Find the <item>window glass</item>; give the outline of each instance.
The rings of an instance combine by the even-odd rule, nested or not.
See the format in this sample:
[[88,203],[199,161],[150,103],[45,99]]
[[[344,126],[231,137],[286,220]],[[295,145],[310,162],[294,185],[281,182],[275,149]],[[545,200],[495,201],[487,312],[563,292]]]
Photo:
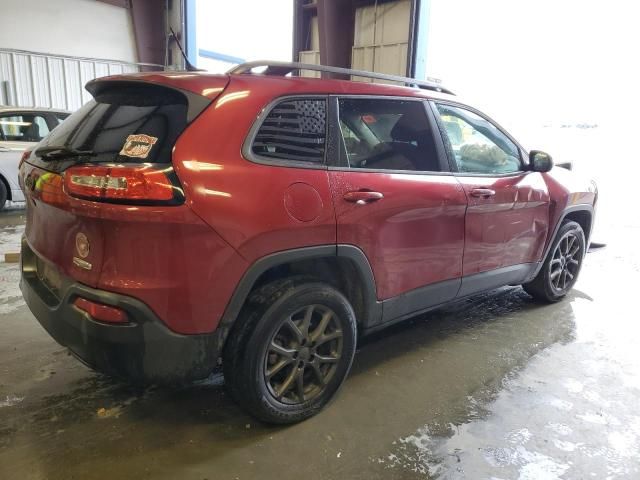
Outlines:
[[48,142],[52,145],[64,145],[70,149],[92,151],[94,155],[86,159],[93,162],[167,163],[171,161],[172,150],[179,136],[187,125],[188,102],[182,94],[163,87],[145,84],[132,86],[108,88],[102,91],[52,131]]
[[19,115],[13,114],[11,115],[0,116],[0,128],[2,131],[2,136],[4,140],[13,141],[38,142],[50,132],[46,122],[45,118],[39,115],[29,114],[21,114]]
[[254,139],[252,146],[252,152],[257,155],[271,159],[320,163],[324,161],[326,130],[326,99],[293,99],[283,101],[275,106],[269,113],[261,125]]
[[49,128],[46,121],[44,117],[39,116],[35,116],[34,121],[37,126],[39,130],[39,134],[42,139],[45,136],[49,133]]
[[70,114],[65,114],[57,113],[55,114],[55,118],[56,120],[58,125],[62,123],[69,115]]
[[339,118],[341,131],[348,163],[351,168],[390,170],[427,171],[441,171],[423,102],[412,101],[377,99],[349,99],[339,100]]
[[518,147],[494,125],[485,119],[468,110],[443,104],[437,104],[437,109],[443,124],[445,140],[449,145],[455,159],[458,171],[462,172],[491,174],[510,173],[519,171],[521,166]]

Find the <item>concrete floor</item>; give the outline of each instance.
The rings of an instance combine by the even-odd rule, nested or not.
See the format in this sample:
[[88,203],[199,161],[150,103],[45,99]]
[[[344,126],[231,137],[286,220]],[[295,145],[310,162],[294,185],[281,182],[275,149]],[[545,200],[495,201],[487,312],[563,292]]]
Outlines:
[[[427,314],[361,342],[351,374],[336,400],[321,414],[303,424],[282,428],[261,425],[237,408],[225,394],[219,380],[186,388],[137,390],[89,371],[49,338],[23,304],[16,286],[18,266],[0,263],[0,479],[87,479],[110,478],[211,479],[414,479],[530,479],[640,479],[640,354],[640,334],[637,293],[640,277],[640,220],[637,214],[616,215],[616,206],[631,204],[634,193],[612,174],[599,177],[601,194],[609,197],[600,207],[596,240],[609,242],[605,249],[589,254],[575,291],[561,303],[544,307],[534,303],[519,287],[506,288]],[[22,228],[22,211],[0,214],[0,253],[16,247]],[[637,178],[638,168],[630,165],[626,178]]]

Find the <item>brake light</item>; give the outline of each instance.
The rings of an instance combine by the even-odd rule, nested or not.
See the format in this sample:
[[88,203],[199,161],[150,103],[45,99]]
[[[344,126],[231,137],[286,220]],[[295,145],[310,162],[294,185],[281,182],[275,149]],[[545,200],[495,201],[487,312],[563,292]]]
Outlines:
[[[23,164],[29,157],[31,153],[31,150],[25,150],[22,155],[18,165],[18,168],[20,171]],[[19,173],[18,178],[18,182],[21,189],[24,193],[25,188],[23,180],[23,175]]]
[[53,205],[62,205],[66,202],[63,193],[63,180],[61,176],[50,172],[43,172],[35,181],[35,191],[37,192],[38,196],[43,202]]
[[87,313],[95,320],[108,323],[127,323],[128,321],[127,314],[122,310],[118,308],[91,301],[84,298],[79,297],[74,301],[74,305],[79,309]]
[[127,166],[113,166],[87,165],[72,167],[66,170],[64,174],[64,187],[67,194],[76,197],[101,201],[108,201],[122,203],[173,203],[182,193],[179,187],[173,184],[168,175],[173,171],[171,167],[160,169],[148,164],[133,167]]
[[25,150],[22,155],[19,164],[19,168],[21,167],[24,162],[28,159],[31,154],[32,151],[30,150]]

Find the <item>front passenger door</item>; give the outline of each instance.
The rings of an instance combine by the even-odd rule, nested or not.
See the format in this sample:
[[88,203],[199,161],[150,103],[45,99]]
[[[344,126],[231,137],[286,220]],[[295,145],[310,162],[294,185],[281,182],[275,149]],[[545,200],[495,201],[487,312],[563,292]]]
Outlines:
[[468,201],[465,229],[465,244],[462,275],[466,277],[492,271],[494,285],[489,285],[480,276],[478,284],[461,288],[461,295],[488,287],[519,281],[518,274],[527,270],[529,264],[540,261],[548,229],[549,207],[549,193],[541,173],[527,171],[521,157],[521,149],[493,123],[479,113],[456,104],[438,102],[434,105],[455,175],[464,188]]

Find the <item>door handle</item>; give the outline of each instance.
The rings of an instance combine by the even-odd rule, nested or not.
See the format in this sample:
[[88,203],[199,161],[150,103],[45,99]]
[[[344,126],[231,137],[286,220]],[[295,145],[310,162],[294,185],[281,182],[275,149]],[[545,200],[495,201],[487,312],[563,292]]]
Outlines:
[[385,197],[381,192],[367,191],[352,191],[344,194],[343,198],[347,201],[361,205],[377,201]]
[[472,190],[471,189],[470,195],[474,197],[487,198],[494,196],[496,194],[495,190],[490,189],[486,188],[476,188]]

